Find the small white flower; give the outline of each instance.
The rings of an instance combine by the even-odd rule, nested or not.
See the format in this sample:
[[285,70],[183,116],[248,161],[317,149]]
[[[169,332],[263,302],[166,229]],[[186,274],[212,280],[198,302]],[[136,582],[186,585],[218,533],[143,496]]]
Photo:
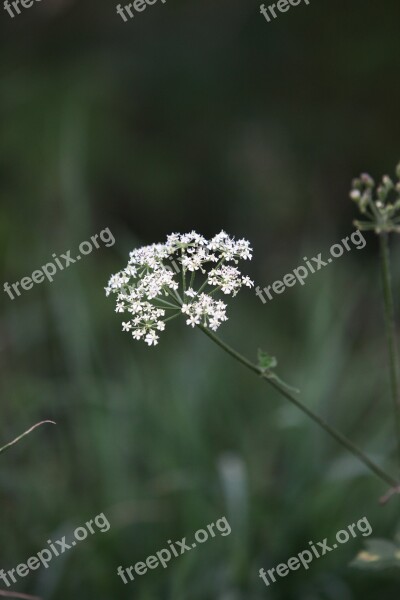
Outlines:
[[135,276],[137,271],[137,270],[134,266],[130,265],[124,269],[124,272],[131,276]]
[[142,338],[145,332],[144,330],[136,329],[132,332],[132,334],[133,338],[137,340],[138,340]]
[[200,325],[201,320],[199,315],[193,314],[192,313],[186,321],[186,324],[191,326],[193,327],[197,325]]
[[157,345],[158,343],[159,335],[158,337],[154,331],[150,331],[147,335],[146,334],[145,341],[149,346],[153,345]]
[[244,276],[242,279],[242,284],[250,288],[254,286],[254,283],[248,276]]
[[185,295],[190,296],[188,297],[195,298],[193,297],[197,296],[197,292],[196,292],[190,287],[185,291]]
[[132,326],[131,322],[123,322],[122,325],[122,330],[125,331],[129,331],[132,327]]

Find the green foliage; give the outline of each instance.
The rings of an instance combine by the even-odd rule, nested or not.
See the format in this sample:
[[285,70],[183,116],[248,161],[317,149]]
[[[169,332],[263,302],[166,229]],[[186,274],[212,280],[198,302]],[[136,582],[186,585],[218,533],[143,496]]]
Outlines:
[[[29,14],[3,26],[0,239],[2,281],[14,282],[109,225],[116,239],[115,247],[102,249],[12,301],[2,291],[1,340],[2,399],[1,440],[11,440],[14,432],[49,417],[58,423],[6,454],[0,468],[1,568],[12,569],[42,549],[47,539],[57,539],[103,510],[111,522],[111,531],[94,536],[46,569],[19,580],[18,589],[51,600],[157,600],[372,600],[398,597],[398,582],[388,569],[378,576],[346,567],[362,545],[358,539],[267,589],[258,578],[258,569],[273,566],[367,514],[378,538],[390,537],[398,520],[398,497],[382,509],[377,500],[386,490],[364,468],[273,391],[211,346],[205,336],[174,321],[158,349],[137,348],[121,331],[102,289],[132,248],[194,227],[209,235],[223,228],[252,240],[255,250],[252,278],[262,285],[293,269],[303,255],[313,256],[348,233],[352,215],[346,198],[349,179],[365,165],[375,173],[397,160],[399,129],[397,89],[378,94],[399,69],[397,0],[378,4],[359,2],[339,6],[321,0],[305,18],[293,16],[267,31],[256,6],[245,2],[171,3],[172,18],[162,11],[118,28],[110,15],[116,6],[100,1],[93,6],[63,1],[43,9],[43,23]],[[272,349],[289,381],[296,382],[309,406],[328,418],[383,465],[393,450],[384,338],[381,332],[381,305],[372,248],[355,252],[264,306],[251,291],[239,298],[221,335],[250,357],[257,347]],[[124,587],[117,575],[117,566],[133,564],[165,546],[166,540],[186,537],[225,513],[232,527],[232,536],[213,541]],[[399,290],[399,246],[394,246],[394,285]],[[261,356],[261,367],[275,373],[273,358]]]

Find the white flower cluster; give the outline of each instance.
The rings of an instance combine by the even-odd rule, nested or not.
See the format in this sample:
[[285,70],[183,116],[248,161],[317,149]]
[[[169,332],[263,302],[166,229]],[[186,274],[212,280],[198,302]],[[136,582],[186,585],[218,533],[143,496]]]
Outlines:
[[[212,297],[218,292],[235,297],[242,286],[252,287],[254,283],[246,276],[242,276],[237,267],[227,263],[238,263],[239,259],[250,260],[252,251],[249,242],[243,239],[237,241],[223,231],[209,240],[193,231],[186,234],[170,234],[165,244],[154,244],[131,251],[128,266],[122,271],[112,276],[105,290],[107,296],[111,293],[117,294],[116,312],[127,312],[131,314],[130,320],[123,323],[123,331],[131,331],[135,340],[143,339],[149,345],[157,345],[159,337],[156,333],[164,330],[166,321],[182,314],[188,316],[186,323],[191,326],[202,325],[215,331],[221,323],[227,320],[225,303]],[[194,283],[200,274],[202,280],[195,290]],[[175,266],[175,272],[167,262],[171,261]],[[166,318],[167,313],[171,311],[172,315]],[[212,289],[205,291],[208,285]]]
[[223,321],[227,321],[226,312],[226,304],[219,300],[215,300],[210,296],[208,294],[202,293],[195,302],[188,304],[183,304],[181,310],[181,311],[189,317],[185,322],[193,327],[201,324],[215,331]]

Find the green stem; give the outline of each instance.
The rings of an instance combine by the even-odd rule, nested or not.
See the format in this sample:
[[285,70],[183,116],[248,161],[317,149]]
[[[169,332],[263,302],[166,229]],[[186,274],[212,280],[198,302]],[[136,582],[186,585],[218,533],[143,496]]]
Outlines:
[[183,248],[181,248],[181,257],[182,275],[182,281],[183,297],[185,297],[186,283],[186,269],[184,268],[182,260],[184,256],[183,253]]
[[383,481],[393,487],[398,486],[398,482],[368,458],[361,449],[360,449],[338,431],[327,423],[324,419],[320,417],[290,393],[277,381],[268,377],[260,368],[228,345],[210,331],[202,326],[198,327],[219,346],[230,355],[253,372],[260,376],[292,403],[334,438],[340,444],[359,459],[372,472]]
[[178,313],[167,318],[162,321],[165,323],[166,323],[166,322],[175,318],[176,318],[181,315],[181,314],[180,310]]
[[215,294],[214,293],[222,288],[221,287],[221,286],[218,286],[216,287],[212,290],[209,292],[209,295]]
[[165,289],[167,295],[175,301],[178,303],[176,304],[169,304],[172,306],[178,306],[178,307],[182,306],[182,300],[180,297],[179,293],[175,290],[168,290],[166,287]]
[[155,298],[156,302],[161,302],[167,306],[167,307],[175,309],[179,308],[180,307],[176,304],[174,304],[163,299],[164,298],[157,297]]
[[400,399],[399,358],[396,336],[394,312],[394,307],[390,266],[390,255],[389,250],[388,233],[379,235],[381,255],[381,267],[383,290],[386,328],[390,368],[391,391],[394,411],[398,456],[400,464]]
[[[207,284],[208,286],[208,278],[207,275],[205,280],[197,292],[198,295],[201,295],[200,294],[206,286]],[[225,259],[226,258],[221,258],[219,262],[217,264],[213,269],[218,269],[223,263]]]

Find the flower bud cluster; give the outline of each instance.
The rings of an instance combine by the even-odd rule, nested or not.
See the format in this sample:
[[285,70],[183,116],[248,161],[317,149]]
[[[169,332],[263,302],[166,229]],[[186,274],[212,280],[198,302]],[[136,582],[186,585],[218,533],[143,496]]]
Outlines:
[[387,174],[383,177],[381,182],[377,187],[371,176],[365,173],[353,180],[350,194],[350,198],[356,203],[362,215],[366,217],[367,221],[355,221],[355,225],[361,230],[373,230],[377,233],[395,232],[400,233],[400,162],[396,168],[396,181],[393,181]]

